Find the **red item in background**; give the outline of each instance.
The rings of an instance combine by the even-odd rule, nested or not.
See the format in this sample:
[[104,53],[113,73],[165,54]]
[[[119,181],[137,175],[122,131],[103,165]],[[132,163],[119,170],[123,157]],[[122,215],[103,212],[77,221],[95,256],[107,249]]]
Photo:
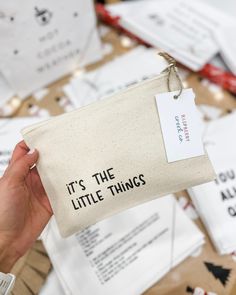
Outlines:
[[202,70],[198,72],[200,75],[207,78],[211,81],[219,85],[223,88],[229,91],[234,94],[236,94],[236,76],[232,74],[229,72],[224,71],[221,69],[211,64],[206,64]]

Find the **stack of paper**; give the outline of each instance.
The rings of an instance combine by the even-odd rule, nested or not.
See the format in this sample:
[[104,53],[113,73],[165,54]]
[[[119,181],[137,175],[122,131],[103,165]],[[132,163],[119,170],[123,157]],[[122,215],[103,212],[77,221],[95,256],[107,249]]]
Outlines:
[[209,232],[211,238],[216,248],[220,254],[227,254],[233,252],[236,248],[236,152],[236,138],[232,127],[236,125],[236,113],[211,122],[208,126],[204,140],[211,160],[217,175],[216,181],[191,188],[189,192],[201,218]]
[[66,239],[61,239],[55,222],[53,218],[43,234],[43,241],[64,290],[65,294],[76,294],[85,295],[89,294],[104,295],[112,294],[135,295],[140,294],[160,279],[173,267],[184,260],[200,246],[204,243],[204,236],[178,205],[174,197],[169,195],[128,210],[96,224],[73,236]]
[[22,137],[20,133],[21,129],[29,125],[31,125],[35,123],[40,121],[40,119],[38,118],[20,118],[18,119],[1,119],[0,122],[0,140],[1,144],[0,149],[0,178],[3,174],[3,173],[8,165],[12,152],[15,146],[18,142],[22,140]]
[[81,75],[72,79],[70,83],[64,87],[64,91],[68,97],[72,100],[76,107],[84,106],[106,96],[113,94],[113,93],[146,79],[153,77],[163,71],[167,66],[167,64],[163,58],[157,55],[157,50],[153,49],[147,49],[144,47],[140,46],[106,64],[98,69]]
[[234,23],[233,18],[209,5],[202,1],[191,1],[191,3],[187,0],[162,0],[158,1],[154,0],[141,0],[136,2],[132,1],[126,3],[107,5],[108,11],[114,16],[120,16],[119,24],[123,27],[151,45],[166,51],[180,62],[195,71],[199,70],[219,51],[219,47],[214,37],[214,32],[222,26]]

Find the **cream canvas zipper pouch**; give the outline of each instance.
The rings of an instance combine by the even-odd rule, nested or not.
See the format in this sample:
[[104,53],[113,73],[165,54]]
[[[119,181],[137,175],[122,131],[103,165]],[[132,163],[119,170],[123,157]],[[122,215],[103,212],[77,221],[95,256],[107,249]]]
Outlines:
[[50,200],[61,235],[66,237],[121,211],[162,196],[213,180],[215,175],[210,162],[206,154],[170,162],[168,161],[155,97],[162,93],[167,93],[169,88],[173,90],[178,90],[179,82],[176,75],[165,72],[154,78],[131,87],[112,96],[74,111],[24,129],[22,133],[27,145],[31,148],[36,148],[40,154],[37,168],[43,184]]

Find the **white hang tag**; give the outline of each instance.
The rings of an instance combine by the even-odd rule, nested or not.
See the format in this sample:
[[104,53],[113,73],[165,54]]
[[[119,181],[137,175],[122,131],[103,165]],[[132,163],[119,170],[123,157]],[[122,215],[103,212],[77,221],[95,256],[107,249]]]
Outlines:
[[164,142],[168,163],[204,155],[205,153],[202,141],[202,125],[195,103],[195,95],[192,89],[184,89],[181,95],[176,99],[174,99],[174,95],[178,95],[179,91],[162,93],[155,96],[157,105]]

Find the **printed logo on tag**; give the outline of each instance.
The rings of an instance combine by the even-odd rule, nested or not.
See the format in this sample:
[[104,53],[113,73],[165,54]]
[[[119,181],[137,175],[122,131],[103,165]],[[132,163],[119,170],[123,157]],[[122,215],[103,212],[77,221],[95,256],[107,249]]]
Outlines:
[[174,99],[174,95],[178,94],[178,91],[164,93],[155,95],[159,116],[167,158],[168,163],[204,155],[205,153],[202,141],[202,125],[195,103],[195,95],[192,89],[184,89],[181,95],[178,99]]

